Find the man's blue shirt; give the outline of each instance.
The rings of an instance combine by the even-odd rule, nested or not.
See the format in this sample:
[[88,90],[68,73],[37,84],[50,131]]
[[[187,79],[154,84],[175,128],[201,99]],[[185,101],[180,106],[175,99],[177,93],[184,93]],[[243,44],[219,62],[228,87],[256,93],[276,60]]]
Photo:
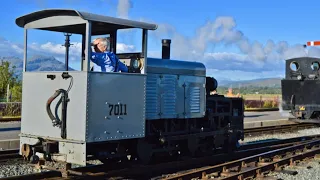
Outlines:
[[[100,53],[92,52],[91,56],[91,60],[94,64],[94,71],[109,72],[120,72],[118,71],[124,72],[128,72],[128,68],[120,61],[119,60],[113,52],[108,52]],[[115,71],[115,67],[117,66],[117,68]],[[118,66],[117,64],[118,61]]]

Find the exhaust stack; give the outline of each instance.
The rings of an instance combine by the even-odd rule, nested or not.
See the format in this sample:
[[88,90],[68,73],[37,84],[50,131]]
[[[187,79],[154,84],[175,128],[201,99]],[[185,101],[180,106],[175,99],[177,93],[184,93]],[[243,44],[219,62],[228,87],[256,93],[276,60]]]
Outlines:
[[170,48],[171,40],[169,39],[162,39],[162,59],[170,59]]

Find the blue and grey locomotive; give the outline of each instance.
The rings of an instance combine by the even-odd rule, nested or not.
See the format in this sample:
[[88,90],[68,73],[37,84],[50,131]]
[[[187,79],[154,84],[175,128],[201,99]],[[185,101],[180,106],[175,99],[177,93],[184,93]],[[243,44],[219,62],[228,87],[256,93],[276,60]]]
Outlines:
[[[197,62],[170,60],[170,40],[162,40],[162,58],[147,58],[148,30],[157,30],[157,25],[153,24],[110,17],[72,10],[53,9],[34,12],[23,16],[16,19],[16,24],[25,30],[25,44],[23,78],[22,112],[20,142],[21,146],[20,153],[24,158],[34,163],[42,161],[60,161],[73,164],[85,165],[88,157],[95,157],[103,161],[114,158],[119,159],[127,158],[149,162],[153,157],[164,154],[172,156],[185,155],[189,156],[218,149],[232,150],[236,148],[239,139],[243,139],[243,129],[244,107],[242,98],[228,98],[221,95],[210,95],[210,92],[217,88],[217,81],[211,77],[206,77],[206,67],[201,63]],[[82,35],[82,55],[80,71],[50,71],[26,72],[27,54],[27,37],[28,29],[37,29]],[[91,35],[110,35],[111,43],[111,51],[116,52],[117,29],[135,28],[142,29],[142,52],[134,53],[117,53],[118,58],[128,67],[129,72],[99,72],[91,71],[90,54]],[[69,58],[66,54],[66,66]],[[68,54],[68,46],[65,53]]]

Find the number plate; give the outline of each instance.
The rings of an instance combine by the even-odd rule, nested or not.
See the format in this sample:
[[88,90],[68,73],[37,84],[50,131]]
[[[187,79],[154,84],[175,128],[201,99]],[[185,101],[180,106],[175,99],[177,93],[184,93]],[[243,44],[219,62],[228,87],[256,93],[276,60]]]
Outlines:
[[108,104],[109,108],[109,116],[114,116],[127,115],[127,104],[124,104],[121,103],[117,104]]

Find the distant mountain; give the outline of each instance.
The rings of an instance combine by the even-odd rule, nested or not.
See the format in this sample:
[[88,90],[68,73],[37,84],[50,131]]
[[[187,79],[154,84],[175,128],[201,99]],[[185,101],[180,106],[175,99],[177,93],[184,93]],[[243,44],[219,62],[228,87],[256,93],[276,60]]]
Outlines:
[[227,80],[219,82],[218,86],[221,87],[231,87],[236,88],[240,86],[241,87],[250,87],[248,86],[257,87],[279,87],[280,89],[281,85],[281,78],[263,78],[261,79],[248,80],[242,81],[235,81]]
[[[46,56],[36,55],[38,56],[33,56],[27,60],[27,71],[61,71],[65,70],[65,64],[59,61],[52,56]],[[16,67],[15,74],[19,76],[21,78],[22,71],[23,67],[23,61],[21,58],[13,56],[9,57],[0,57],[0,61],[9,61],[11,64],[11,66],[15,66]],[[69,70],[71,71],[75,70],[70,67],[69,66]]]
[[[36,55],[38,56],[34,56],[27,60],[27,71],[61,71],[65,70],[65,64],[57,60],[52,56],[44,56]],[[69,67],[69,70],[71,71],[75,69],[73,69]]]

